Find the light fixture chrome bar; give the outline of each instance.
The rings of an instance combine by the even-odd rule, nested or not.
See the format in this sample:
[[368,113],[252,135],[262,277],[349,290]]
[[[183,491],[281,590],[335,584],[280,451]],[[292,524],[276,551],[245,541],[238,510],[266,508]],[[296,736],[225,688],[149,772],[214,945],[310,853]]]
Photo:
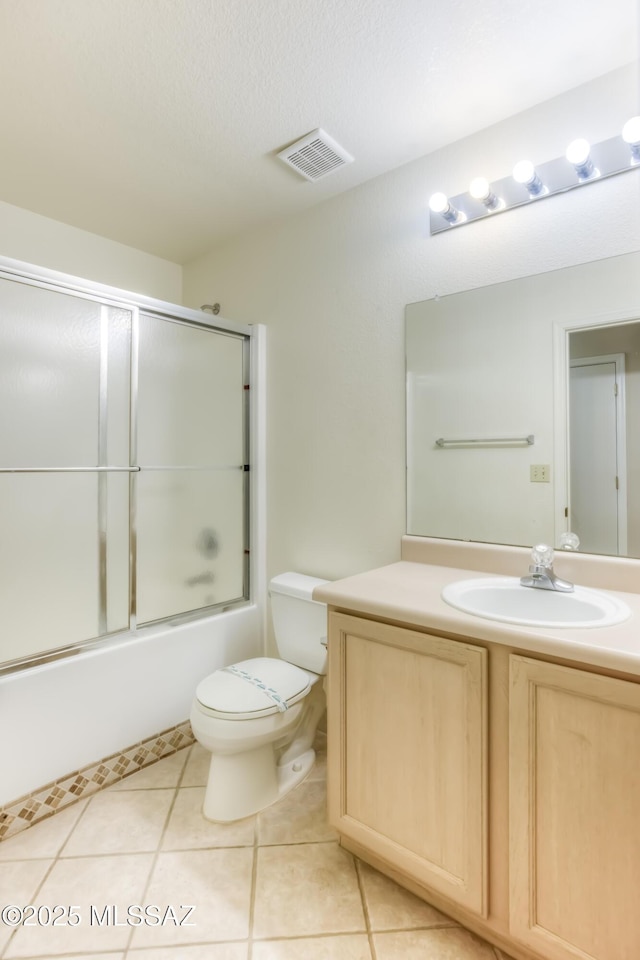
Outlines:
[[490,195],[495,196],[500,203],[488,209],[481,199],[476,199],[468,192],[445,198],[446,206],[440,201],[440,207],[454,209],[458,215],[454,219],[446,217],[443,213],[430,208],[430,231],[432,235],[453,229],[473,221],[495,216],[507,210],[542,200],[550,196],[572,190],[627,171],[640,169],[640,164],[634,154],[634,146],[618,135],[591,146],[589,156],[595,172],[587,178],[581,176],[575,166],[564,156],[535,166],[537,192],[532,192],[526,183],[519,182],[511,175],[488,184]]
[[130,473],[139,472],[141,468],[138,466],[93,466],[91,467],[7,467],[0,468],[0,473],[4,474],[23,473],[97,473],[120,472],[126,472]]
[[529,435],[525,437],[512,437],[498,438],[450,439],[440,438],[435,441],[435,445],[442,448],[447,446],[456,445],[534,445],[534,435]]

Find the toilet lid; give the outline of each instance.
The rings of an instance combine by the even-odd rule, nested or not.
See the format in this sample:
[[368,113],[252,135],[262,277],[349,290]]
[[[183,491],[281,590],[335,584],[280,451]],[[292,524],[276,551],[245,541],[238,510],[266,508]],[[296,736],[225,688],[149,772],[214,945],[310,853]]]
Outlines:
[[196,698],[207,713],[239,719],[252,719],[278,712],[278,700],[290,706],[302,699],[309,689],[311,680],[305,671],[284,661],[273,658],[253,658],[235,664],[230,668],[218,670],[206,677],[197,687]]

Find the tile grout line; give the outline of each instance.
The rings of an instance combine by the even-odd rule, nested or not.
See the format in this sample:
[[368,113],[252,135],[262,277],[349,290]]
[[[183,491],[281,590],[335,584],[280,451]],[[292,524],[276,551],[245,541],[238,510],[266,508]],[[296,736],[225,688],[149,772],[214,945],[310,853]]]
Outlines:
[[[61,856],[57,854],[49,856],[28,857],[28,858],[18,856],[0,860],[0,864],[7,863],[29,862],[38,860],[59,859],[66,860],[73,859],[82,860],[96,858],[112,859],[134,855],[154,853],[154,850],[140,850],[136,851],[115,851],[99,853],[82,853]],[[232,850],[247,849],[254,845],[250,843],[245,843],[238,842],[229,844],[214,843],[208,846],[186,847],[174,847],[161,852],[182,853],[189,853],[197,850],[208,851],[227,849]],[[337,843],[336,840],[310,840],[297,842],[280,841],[276,843],[260,844],[257,846],[265,848],[300,846],[326,846]],[[179,789],[174,787],[154,788],[167,791]],[[65,845],[70,836],[64,840]],[[141,789],[135,792],[143,792]]]
[[83,810],[80,813],[75,823],[67,836],[62,843],[55,857],[55,863],[61,859],[66,859],[64,856],[64,849],[69,842],[72,836],[83,819],[86,815],[88,809],[95,794],[88,797]]
[[373,933],[371,925],[371,920],[363,883],[360,866],[360,860],[352,854],[353,858],[357,881],[361,899],[369,948],[372,960],[377,960],[375,947],[373,939]]
[[[180,787],[183,780],[187,765],[193,748],[193,744],[188,748],[188,752],[174,789],[174,794],[168,809],[162,829],[154,852],[146,882],[143,889],[140,902],[145,903],[147,893],[150,888],[152,878],[162,847],[162,843],[165,836],[170,819],[174,809]],[[132,927],[123,954],[123,960],[127,960],[131,949],[133,937],[135,933],[135,927]]]
[[[366,932],[361,929],[346,929],[337,931],[321,931],[291,934],[276,934],[256,939],[255,943],[262,944],[286,942],[295,943],[308,940],[332,940],[337,938],[366,936]],[[219,941],[222,942],[245,942],[243,941]]]
[[[49,867],[44,874],[33,895],[33,902],[37,903],[39,894],[57,864],[60,860],[62,851],[85,814],[92,798],[91,796],[86,799],[85,805],[71,829],[58,848],[56,854],[51,858],[51,862]],[[2,956],[5,958],[10,947],[21,927],[16,927],[7,941],[3,950]],[[47,857],[29,858],[34,861],[39,860],[45,860],[50,859]],[[8,860],[2,862],[22,862]]]
[[255,905],[257,890],[257,874],[258,862],[259,840],[259,823],[260,811],[256,816],[254,827],[254,839],[253,850],[252,871],[250,891],[248,927],[247,946],[247,960],[252,960],[253,952],[253,933],[255,910]]

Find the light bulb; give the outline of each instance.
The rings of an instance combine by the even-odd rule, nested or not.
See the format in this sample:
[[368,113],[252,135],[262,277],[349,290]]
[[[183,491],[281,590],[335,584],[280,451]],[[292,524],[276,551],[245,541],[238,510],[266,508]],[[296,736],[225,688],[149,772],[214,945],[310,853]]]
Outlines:
[[531,161],[523,160],[515,164],[513,171],[513,177],[518,183],[527,184],[535,177],[535,169]]
[[576,139],[569,144],[566,151],[566,157],[568,161],[574,165],[582,165],[589,158],[590,150],[590,145],[588,141],[584,139]]
[[460,212],[453,207],[444,193],[440,192],[436,192],[431,197],[429,201],[429,207],[432,212],[440,215],[448,222],[452,224],[456,223],[462,218]]
[[522,160],[515,164],[512,173],[514,180],[518,183],[526,187],[531,196],[537,196],[546,190],[545,186],[537,173],[533,164],[528,160]]
[[469,192],[473,198],[482,201],[486,200],[491,193],[488,181],[482,177],[478,177],[471,181],[469,188]]
[[496,210],[500,205],[500,200],[492,191],[490,185],[486,179],[482,177],[478,177],[471,181],[469,188],[469,193],[473,198],[482,202],[489,212]]
[[598,174],[590,157],[590,145],[588,141],[584,139],[576,139],[569,144],[566,151],[566,159],[573,165],[580,180],[584,180]]
[[640,162],[640,116],[635,116],[628,120],[624,125],[622,129],[622,139],[629,145],[633,162]]
[[640,116],[635,116],[628,120],[624,125],[622,129],[622,138],[626,143],[635,145],[640,144]]
[[432,195],[429,201],[429,207],[434,213],[443,214],[450,206],[447,196],[441,192],[437,192]]

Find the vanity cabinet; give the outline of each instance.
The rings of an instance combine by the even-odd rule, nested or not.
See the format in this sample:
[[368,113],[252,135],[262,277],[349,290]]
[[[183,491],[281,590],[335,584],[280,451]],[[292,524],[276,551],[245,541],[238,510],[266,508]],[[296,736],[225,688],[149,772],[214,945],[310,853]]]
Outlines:
[[417,882],[438,892],[481,917],[487,913],[487,651],[481,647],[363,618],[332,612],[329,627],[329,733],[331,748],[330,821],[341,833]]
[[347,608],[329,607],[328,731],[329,735],[329,819],[349,849],[518,960],[639,960],[640,948],[640,681],[602,669],[558,662],[558,657],[533,655],[504,643],[437,635],[428,628],[352,614]]
[[512,935],[551,960],[637,960],[640,952],[640,684],[512,654],[510,668],[509,770],[510,838],[510,926]]

